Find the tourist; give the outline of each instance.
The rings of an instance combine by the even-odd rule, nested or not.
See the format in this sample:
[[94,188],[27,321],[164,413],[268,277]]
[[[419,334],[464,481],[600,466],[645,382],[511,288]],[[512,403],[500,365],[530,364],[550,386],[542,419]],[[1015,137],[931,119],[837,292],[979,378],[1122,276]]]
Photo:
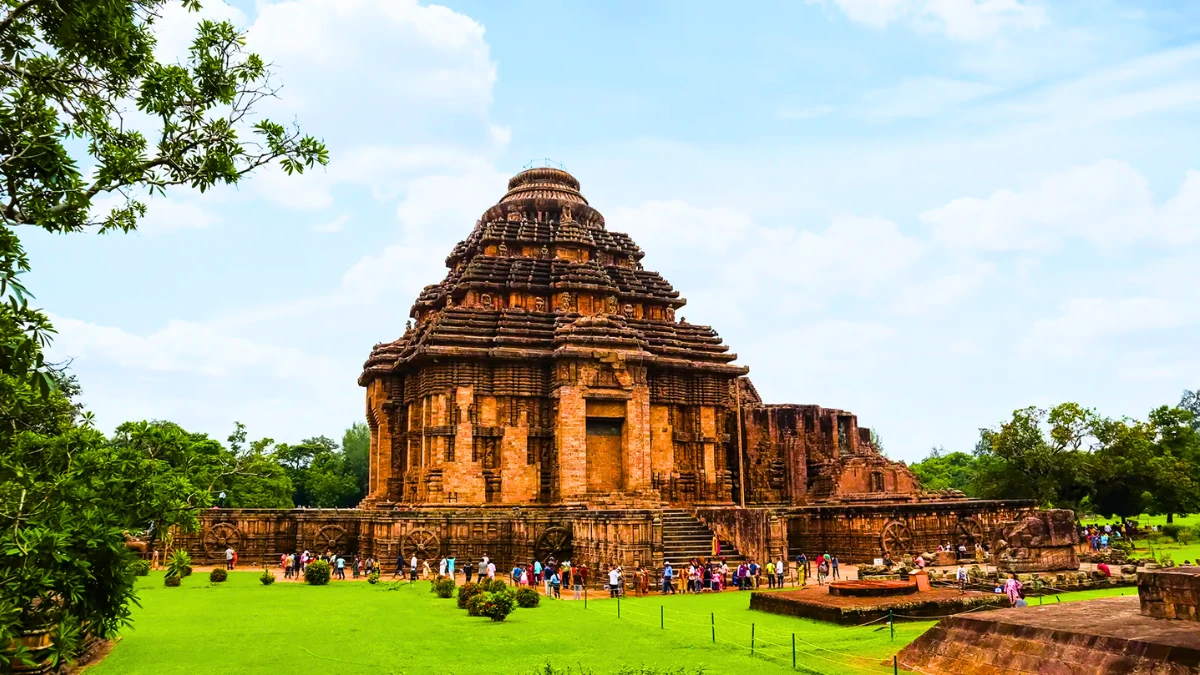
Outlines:
[[416,583],[419,574],[418,559],[415,553],[411,556],[409,572],[410,583]]
[[233,561],[234,551],[231,547],[227,547],[225,553],[226,567],[229,571],[233,569]]
[[671,565],[669,562],[665,562],[661,579],[661,594],[674,594],[674,591],[672,583],[673,570]]
[[542,577],[542,566],[540,561],[534,560],[533,563],[534,580],[540,584]]
[[964,542],[959,545],[957,552],[957,559],[961,560],[967,557],[967,548]]
[[402,554],[397,556],[395,570],[392,578],[403,575],[404,563],[404,559]]
[[511,571],[512,582],[514,586],[518,586],[522,584],[523,578],[525,573],[522,567],[517,563]]
[[456,557],[453,553],[447,558],[447,574],[452,580],[455,576]]
[[918,555],[914,561],[918,570],[924,570],[926,564],[922,555]]
[[233,552],[232,561],[232,567],[229,569],[232,569],[236,567],[238,562],[238,553],[235,549]]
[[438,568],[438,576],[442,577],[446,576],[447,566],[447,560],[445,556],[442,556],[439,561]]
[[[1103,551],[1109,551],[1109,535],[1110,534],[1106,533],[1100,536],[1100,546]],[[1108,528],[1108,526],[1105,527]]]
[[487,565],[486,570],[487,578],[490,580],[495,578],[496,566],[494,562],[489,561]]
[[982,561],[984,557],[983,554],[983,549],[981,544],[977,542],[975,545],[975,559],[978,561]]
[[890,555],[890,553],[885,551],[882,561],[883,565],[890,570],[895,564]]
[[464,564],[463,571],[465,578],[465,583],[471,583],[472,575],[474,571],[474,566],[468,558]]
[[840,579],[839,568],[839,561],[837,556],[833,556],[831,560],[831,564],[832,576],[833,579]]
[[1024,592],[1019,592],[1016,601],[1012,604],[1016,608],[1025,608],[1029,606],[1025,598]]
[[766,566],[766,573],[768,581],[768,588],[775,588],[775,567],[774,562],[769,560]]
[[621,575],[619,567],[612,567],[608,573],[610,596],[612,598],[616,598],[619,596],[621,588]]
[[575,569],[574,578],[575,576],[575,599],[580,599],[586,584],[587,571],[588,571],[586,564],[580,563]]
[[346,563],[344,558],[340,556],[336,558],[336,568],[337,578],[340,580],[345,580],[345,565]]
[[825,582],[828,575],[829,570],[827,562],[822,557],[818,565],[817,574],[818,585],[824,585]]
[[648,572],[643,566],[639,565],[636,572],[637,594],[639,596],[644,596],[648,595]]
[[729,567],[727,561],[723,558],[720,565],[720,585],[722,591],[727,588],[729,584]]
[[481,582],[487,577],[488,561],[487,556],[483,556],[477,566],[477,581]]
[[550,577],[552,573],[552,570],[549,564],[549,558],[547,561],[547,565],[543,566],[541,572],[541,580],[545,595],[549,596],[551,594],[550,581]]
[[960,594],[965,594],[968,577],[967,571],[963,564],[960,563],[956,572],[956,579],[958,582],[960,589]]
[[797,582],[803,585],[806,583],[807,577],[806,572],[807,558],[802,552],[796,559],[797,565]]
[[561,599],[561,595],[560,591],[561,581],[557,572],[552,571],[550,579],[550,585],[554,599]]
[[1016,606],[1017,601],[1020,597],[1023,586],[1021,582],[1017,578],[1015,573],[1011,573],[1009,578],[1005,583],[1003,591],[1008,597],[1012,605]]
[[1102,562],[1097,565],[1097,570],[1104,574],[1105,578],[1111,577],[1111,571],[1109,566],[1106,563]]
[[761,569],[757,562],[752,559],[749,566],[750,583],[753,589],[757,589],[759,585],[760,575]]

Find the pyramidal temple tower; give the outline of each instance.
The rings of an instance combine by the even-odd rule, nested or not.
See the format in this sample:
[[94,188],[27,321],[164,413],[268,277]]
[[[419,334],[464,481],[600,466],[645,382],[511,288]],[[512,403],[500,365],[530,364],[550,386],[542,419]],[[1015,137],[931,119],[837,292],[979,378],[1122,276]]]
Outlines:
[[801,504],[808,498],[864,493],[881,497],[919,489],[908,470],[879,456],[852,415],[815,406],[763,406],[735,356],[711,327],[686,323],[678,314],[685,301],[660,274],[642,267],[643,250],[626,234],[609,230],[601,213],[589,204],[574,176],[558,168],[533,168],[513,176],[504,195],[449,254],[445,279],[424,289],[412,307],[410,328],[395,342],[375,345],[358,382],[367,388],[367,416],[372,435],[370,493],[364,506],[410,505],[573,504],[639,506],[707,504]]

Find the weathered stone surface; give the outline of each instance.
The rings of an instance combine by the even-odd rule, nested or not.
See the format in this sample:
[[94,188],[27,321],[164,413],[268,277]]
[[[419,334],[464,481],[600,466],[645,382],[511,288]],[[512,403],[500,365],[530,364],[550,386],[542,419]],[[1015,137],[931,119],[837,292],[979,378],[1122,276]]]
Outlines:
[[[1150,617],[1191,621],[1200,621],[1200,567],[1185,567],[1154,570],[1138,573],[1138,583],[1142,614]],[[1194,629],[1200,631],[1200,627]]]
[[1015,522],[1009,523],[1001,527],[992,546],[997,568],[1000,572],[1033,572],[1067,570],[1078,570],[1079,563],[1076,553],[1078,534],[1074,524],[1074,512],[1067,510],[1056,509],[1032,513]]
[[1200,632],[1187,622],[1155,619],[1141,615],[1136,597],[1112,598],[965,614],[944,619],[898,653],[900,667],[924,675],[1108,675],[1114,673],[1129,675],[1193,675],[1200,672]]
[[858,625],[892,615],[902,619],[938,616],[996,606],[1007,602],[1006,597],[988,593],[970,592],[963,594],[956,589],[939,589],[915,594],[886,597],[857,597],[831,594],[826,587],[810,586],[800,590],[768,593],[751,593],[751,609],[792,616],[815,619],[846,625]]

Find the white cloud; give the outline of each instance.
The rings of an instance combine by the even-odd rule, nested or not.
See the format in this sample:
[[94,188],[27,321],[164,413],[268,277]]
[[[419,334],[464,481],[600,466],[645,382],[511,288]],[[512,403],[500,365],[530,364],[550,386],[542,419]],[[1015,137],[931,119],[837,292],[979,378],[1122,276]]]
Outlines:
[[[216,213],[198,204],[192,200],[158,196],[154,197],[136,197],[147,206],[147,214],[138,222],[138,231],[147,235],[158,235],[180,230],[206,228],[222,222],[222,218]],[[91,214],[95,218],[100,218],[108,214],[112,208],[124,207],[126,199],[115,192],[93,201]]]
[[998,86],[978,82],[931,76],[924,76],[904,80],[892,86],[867,92],[857,107],[858,114],[863,117],[881,119],[926,117],[938,114],[949,108],[987,96],[1001,90]]
[[192,373],[211,378],[226,378],[249,371],[275,378],[304,379],[337,373],[328,359],[309,357],[297,349],[261,343],[227,333],[217,325],[169,319],[165,326],[147,335],[134,334],[117,327],[105,326],[69,318],[52,316],[52,321],[58,332],[52,348],[54,358],[75,360],[76,365],[86,367],[92,362],[103,362],[127,371]]
[[1151,238],[1176,243],[1197,241],[1200,218],[1200,178],[1192,171],[1178,194],[1161,207],[1156,207],[1147,179],[1128,164],[1113,160],[1104,160],[1043,177],[1037,184],[1021,191],[1002,189],[985,198],[963,197],[921,214],[921,220],[931,225],[935,240],[950,248],[963,250],[1052,252],[1058,250],[1067,240],[1080,239],[1109,250]]
[[831,105],[811,105],[813,106],[790,107],[782,108],[777,111],[777,116],[781,119],[795,121],[813,119],[826,116],[835,112],[836,108]]
[[339,216],[332,221],[315,225],[310,228],[314,232],[333,233],[341,231],[350,219],[350,214],[346,213]]
[[996,266],[991,263],[968,260],[929,280],[904,284],[892,302],[891,311],[902,316],[926,316],[950,309],[978,291],[984,282],[996,276]]
[[1040,3],[1029,0],[831,0],[853,21],[881,29],[896,21],[910,21],[919,29],[943,32],[954,40],[975,41],[991,38],[1006,30],[1037,29],[1046,24],[1046,13]]
[[1169,329],[1188,324],[1195,319],[1196,312],[1166,298],[1148,297],[1106,298],[1072,298],[1059,306],[1059,315],[1051,319],[1036,320],[1019,348],[1022,353],[1050,358],[1080,356],[1097,340],[1121,334]]

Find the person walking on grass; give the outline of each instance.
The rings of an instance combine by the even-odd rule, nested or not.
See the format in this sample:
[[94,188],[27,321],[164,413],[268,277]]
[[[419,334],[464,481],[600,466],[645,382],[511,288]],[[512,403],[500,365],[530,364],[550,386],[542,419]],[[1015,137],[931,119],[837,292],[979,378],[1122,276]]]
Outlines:
[[550,584],[554,599],[561,599],[560,586],[560,578],[557,572],[551,571]]
[[614,566],[610,570],[608,574],[609,580],[610,598],[617,598],[620,593],[621,587],[621,574],[619,568]]
[[233,558],[234,552],[232,547],[227,547],[226,552],[225,550],[226,569],[231,570],[233,569]]
[[415,553],[411,556],[409,571],[410,583],[414,583],[418,580],[419,570],[418,566],[419,562]]
[[673,586],[673,571],[670,562],[665,562],[661,580],[661,594],[675,594]]

